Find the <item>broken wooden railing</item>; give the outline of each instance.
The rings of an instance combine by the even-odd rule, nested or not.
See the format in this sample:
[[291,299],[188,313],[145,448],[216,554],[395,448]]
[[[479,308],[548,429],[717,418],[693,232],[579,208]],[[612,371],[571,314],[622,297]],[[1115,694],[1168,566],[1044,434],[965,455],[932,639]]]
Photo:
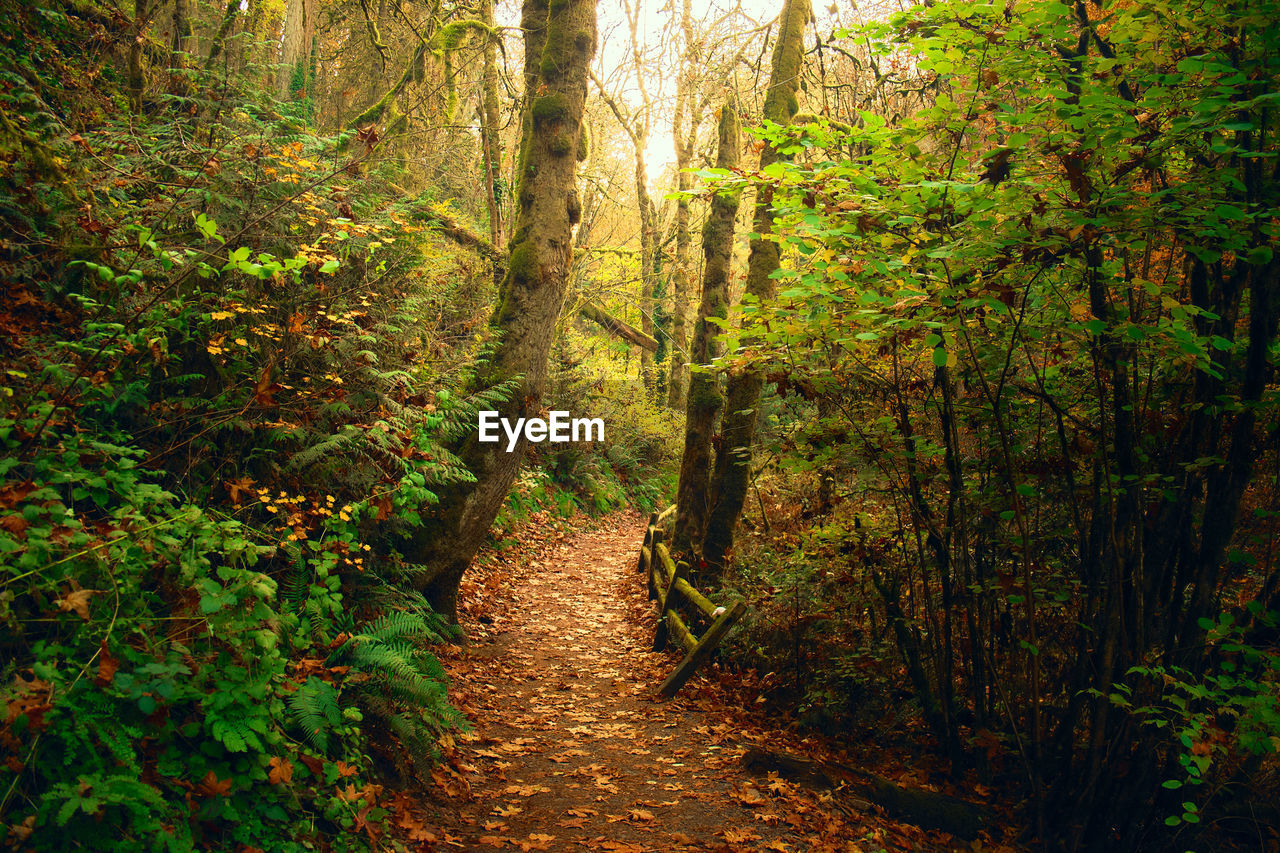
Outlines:
[[[660,513],[651,514],[640,552],[638,568],[646,573],[650,598],[658,604],[658,622],[654,645],[655,651],[662,651],[673,638],[686,650],[683,660],[661,685],[658,694],[664,698],[672,697],[717,648],[732,627],[746,611],[746,604],[738,598],[728,606],[718,606],[695,588],[686,578],[689,568],[685,562],[675,562],[663,540],[666,536],[662,523],[675,513],[674,505]],[[682,599],[710,619],[711,623],[701,637],[695,636],[674,606]]]

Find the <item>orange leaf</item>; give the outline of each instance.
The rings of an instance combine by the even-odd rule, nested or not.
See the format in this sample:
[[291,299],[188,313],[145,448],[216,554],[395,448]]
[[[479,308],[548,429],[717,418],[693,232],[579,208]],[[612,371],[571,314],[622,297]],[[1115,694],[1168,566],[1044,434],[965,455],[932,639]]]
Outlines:
[[293,773],[293,764],[288,760],[274,755],[269,762],[270,769],[268,779],[271,784],[287,784],[291,782]]
[[200,793],[206,796],[227,796],[230,792],[232,785],[232,780],[229,778],[225,780],[219,780],[214,771],[210,770],[198,784],[196,790]]
[[98,674],[94,681],[95,685],[101,687],[110,686],[119,667],[120,661],[112,656],[107,650],[105,640],[100,644]]

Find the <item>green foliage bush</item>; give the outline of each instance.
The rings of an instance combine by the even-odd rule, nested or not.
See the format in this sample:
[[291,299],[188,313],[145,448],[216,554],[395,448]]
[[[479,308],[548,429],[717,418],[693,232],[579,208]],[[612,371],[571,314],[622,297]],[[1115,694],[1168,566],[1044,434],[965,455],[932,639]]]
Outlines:
[[342,154],[345,138],[317,137],[296,117],[197,78],[184,98],[165,98],[145,117],[120,111],[110,88],[68,91],[58,83],[108,54],[68,59],[85,22],[48,10],[17,15],[17,36],[5,43],[0,109],[5,115],[0,200],[6,292],[15,299],[19,340],[4,347],[0,418],[0,699],[11,711],[0,727],[0,820],[26,849],[136,850],[369,848],[368,826],[389,814],[376,797],[375,751],[389,753],[404,778],[425,775],[442,733],[464,723],[445,698],[445,673],[427,649],[455,632],[398,582],[415,570],[385,546],[391,529],[415,526],[445,484],[472,477],[444,445],[503,391],[469,401],[447,393],[475,343],[441,347],[481,322],[485,279],[415,219],[411,204],[385,183],[396,171]]

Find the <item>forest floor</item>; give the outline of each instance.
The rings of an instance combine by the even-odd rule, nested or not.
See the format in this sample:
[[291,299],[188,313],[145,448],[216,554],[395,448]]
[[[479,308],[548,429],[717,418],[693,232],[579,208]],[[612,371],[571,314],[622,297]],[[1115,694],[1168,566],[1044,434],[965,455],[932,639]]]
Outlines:
[[663,851],[843,851],[992,849],[959,845],[948,836],[893,822],[863,801],[860,811],[826,791],[807,790],[774,774],[754,775],[739,765],[742,755],[754,746],[803,754],[807,742],[793,733],[768,726],[759,713],[723,702],[716,668],[698,674],[673,701],[656,700],[656,687],[680,658],[651,651],[655,615],[636,563],[644,523],[631,515],[612,517],[587,532],[552,532],[548,541],[522,547],[481,566],[465,584],[462,617],[470,642],[442,650],[440,656],[452,678],[451,699],[472,720],[474,730],[449,739],[420,816],[406,816],[428,849]]

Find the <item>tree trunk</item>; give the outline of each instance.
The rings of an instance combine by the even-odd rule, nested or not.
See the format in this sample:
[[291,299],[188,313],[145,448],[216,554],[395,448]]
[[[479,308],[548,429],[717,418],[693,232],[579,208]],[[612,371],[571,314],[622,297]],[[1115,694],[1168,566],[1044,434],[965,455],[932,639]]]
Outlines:
[[[635,176],[641,235],[640,274],[641,296],[640,302],[641,316],[640,329],[651,338],[655,336],[654,312],[655,308],[655,291],[654,256],[656,248],[656,236],[654,207],[649,196],[647,186],[647,168],[643,151],[647,143],[647,127],[642,127],[636,134],[634,147],[635,153]],[[646,387],[652,387],[655,379],[653,356],[647,349],[641,349],[641,377]]]
[[189,88],[185,73],[194,38],[188,0],[174,0],[172,23],[173,31],[171,37],[169,59],[169,93],[176,95],[185,95]]
[[142,57],[145,34],[148,22],[149,14],[146,0],[135,0],[132,38],[128,53],[127,88],[132,109],[136,113],[141,113],[143,96],[145,87],[145,78],[142,66]]
[[[490,241],[500,249],[503,243],[502,225],[497,195],[497,179],[500,172],[500,146],[498,137],[499,119],[499,103],[497,87],[497,34],[491,34],[487,39],[484,50],[484,60],[481,85],[481,137],[486,183],[486,199],[489,218]],[[494,26],[493,0],[481,0],[481,20],[490,27]]]
[[[248,0],[248,7],[245,13],[245,21],[241,31],[243,37],[237,40],[239,45],[235,48],[235,69],[242,74],[249,72],[259,60],[264,51],[264,41],[261,35],[263,29],[264,7],[264,0]],[[258,72],[254,71],[253,75],[258,76]]]
[[[530,40],[546,40],[533,56],[528,116],[520,157],[518,201],[501,301],[491,322],[497,343],[490,361],[478,370],[470,391],[476,392],[519,377],[519,383],[509,402],[500,407],[500,415],[511,420],[539,415],[550,347],[563,305],[572,258],[573,230],[580,218],[580,206],[576,190],[576,160],[585,103],[587,72],[596,47],[595,0],[556,0],[550,8],[540,0],[526,0],[526,51],[530,52]],[[415,584],[437,611],[456,619],[457,587],[506,497],[524,457],[524,439],[508,454],[505,443],[479,443],[473,433],[457,451],[477,481],[441,489],[438,512],[410,535],[401,549],[410,562],[426,567]]]
[[[671,356],[668,376],[667,407],[678,410],[684,408],[686,395],[685,362],[692,361],[686,329],[686,319],[688,308],[690,276],[689,272],[690,224],[690,209],[688,199],[682,196],[677,201],[675,217],[675,261],[672,276]],[[677,190],[683,194],[691,189],[691,178],[681,170],[677,178]],[[677,169],[682,170],[686,167],[677,161]]]
[[[694,369],[689,378],[685,448],[682,458],[677,495],[677,511],[673,541],[673,554],[693,565],[698,565],[691,552],[702,543],[710,506],[709,496],[712,444],[716,417],[722,403],[718,377],[705,369]],[[729,277],[735,222],[741,197],[735,192],[715,194],[703,231],[704,272],[700,305],[689,356],[691,365],[707,368],[718,353],[716,339],[718,329],[708,318],[726,318],[729,298]],[[731,98],[721,111],[717,168],[736,169],[739,161],[740,135],[736,102]]]
[[[702,553],[709,565],[720,569],[732,544],[734,529],[742,510],[749,483],[753,440],[763,385],[763,373],[751,367],[729,374],[720,450],[717,454],[711,487],[712,501]],[[786,0],[779,24],[779,32],[772,56],[770,83],[762,118],[782,125],[788,124],[798,109],[796,95],[803,62],[803,35],[811,13],[809,0]],[[760,190],[756,205],[753,230],[758,236],[752,240],[747,272],[746,291],[762,304],[773,298],[776,286],[770,275],[779,268],[780,257],[778,244],[768,238],[773,230],[772,195],[766,186]],[[782,157],[775,148],[766,145],[761,153],[761,171]],[[743,347],[751,347],[750,338],[744,338]]]
[[225,43],[239,12],[240,0],[228,0],[222,19],[212,41],[209,53],[204,62],[204,68],[207,70],[211,69],[224,49]]
[[282,23],[283,33],[281,42],[280,63],[276,83],[277,96],[282,100],[291,100],[297,91],[306,91],[307,75],[311,52],[311,41],[314,29],[314,6],[310,0],[287,0],[285,17]]
[[669,372],[667,406],[674,409],[682,409],[685,403],[685,361],[692,358],[688,351],[686,324],[690,286],[690,201],[685,195],[692,187],[692,178],[685,172],[692,160],[702,116],[695,84],[700,45],[693,28],[691,0],[683,0],[680,26],[684,40],[684,51],[681,57],[681,69],[677,81],[676,103],[672,121],[672,132],[676,158],[677,188],[680,193],[676,202],[675,225],[675,253],[671,332],[672,353]]
[[620,319],[611,315],[599,307],[588,302],[583,304],[579,311],[580,315],[596,323],[606,330],[623,340],[651,352],[656,352],[658,348],[658,341]]

